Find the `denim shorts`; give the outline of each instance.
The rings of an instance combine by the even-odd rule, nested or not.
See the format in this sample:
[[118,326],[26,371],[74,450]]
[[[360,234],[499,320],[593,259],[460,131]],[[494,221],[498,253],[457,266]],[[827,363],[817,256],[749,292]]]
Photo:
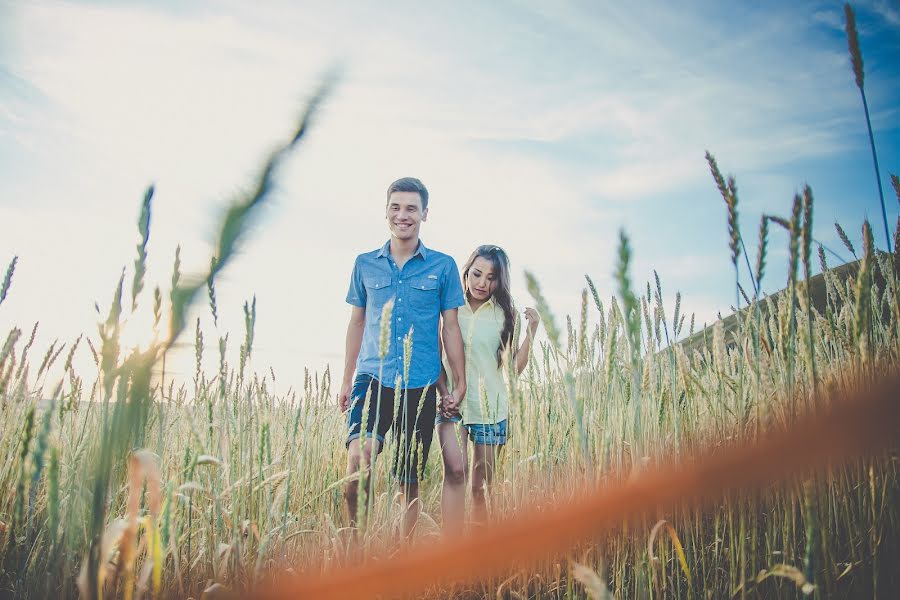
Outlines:
[[[505,445],[507,441],[507,420],[505,419],[497,423],[479,424],[470,424],[464,425],[468,432],[468,437],[473,443],[485,445]],[[463,420],[459,414],[448,418],[438,414],[436,418],[436,424],[445,423],[459,423]]]
[[[346,445],[363,435],[370,438],[374,437],[383,444],[388,430],[392,431],[395,441],[392,471],[397,479],[404,483],[417,483],[425,467],[433,437],[436,409],[436,390],[434,386],[422,388],[396,390],[382,385],[371,375],[361,374],[356,376],[351,394],[351,405],[347,415],[348,434]],[[368,399],[368,412],[364,414],[367,395]]]

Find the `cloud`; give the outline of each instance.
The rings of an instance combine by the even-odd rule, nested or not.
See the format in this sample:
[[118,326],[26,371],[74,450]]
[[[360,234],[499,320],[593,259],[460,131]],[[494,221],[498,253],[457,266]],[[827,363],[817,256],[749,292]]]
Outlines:
[[834,30],[843,33],[844,31],[844,22],[843,15],[836,10],[819,10],[814,12],[812,18],[813,22],[821,24]]
[[[296,156],[283,167],[276,190],[238,256],[219,281],[220,330],[212,328],[204,306],[199,309],[207,341],[243,327],[241,304],[256,292],[259,304],[257,364],[271,362],[282,380],[297,382],[300,363],[321,367],[342,353],[346,280],[355,254],[381,245],[388,234],[383,219],[384,189],[393,178],[417,174],[432,190],[433,203],[422,239],[462,261],[479,242],[503,244],[514,262],[516,300],[528,304],[521,274],[524,267],[536,272],[552,305],[561,313],[577,314],[583,272],[593,275],[605,298],[615,289],[610,278],[619,226],[634,232],[638,281],[657,269],[667,287],[683,290],[688,310],[695,301],[709,317],[732,301],[731,267],[718,234],[721,205],[702,156],[709,148],[725,170],[753,175],[754,210],[773,210],[800,176],[786,165],[838,157],[851,144],[846,131],[857,128],[858,97],[848,79],[845,46],[825,46],[814,28],[829,16],[798,17],[797,10],[712,5],[700,9],[531,3],[446,5],[422,11],[312,1],[299,10],[293,2],[275,3],[265,11],[243,3],[204,5],[190,12],[140,3],[96,5],[57,3],[21,6],[15,31],[28,32],[29,43],[14,47],[8,67],[20,83],[0,79],[4,91],[19,90],[1,109],[0,156],[7,157],[0,182],[0,220],[19,224],[0,249],[22,255],[19,299],[0,315],[0,325],[40,318],[47,330],[93,329],[92,299],[105,300],[122,267],[132,262],[138,202],[148,182],[157,182],[148,281],[168,283],[175,245],[181,243],[184,272],[200,272],[208,263],[215,220],[224,205],[251,179],[267,151],[286,134],[320,75],[336,59],[344,59],[347,72]],[[64,309],[53,310],[61,289],[70,300]],[[189,348],[181,371],[192,372]]]
[[862,2],[865,6],[877,14],[881,18],[885,20],[889,25],[895,27],[900,26],[900,10],[896,5],[884,0],[871,0],[873,1]]

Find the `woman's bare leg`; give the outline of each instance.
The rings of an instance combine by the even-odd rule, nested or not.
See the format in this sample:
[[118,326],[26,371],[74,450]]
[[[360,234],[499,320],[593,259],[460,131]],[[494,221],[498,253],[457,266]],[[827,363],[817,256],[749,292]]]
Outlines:
[[442,422],[437,425],[438,436],[442,451],[444,474],[441,501],[443,528],[445,533],[454,534],[461,533],[464,526],[465,510],[466,479],[468,462],[467,451],[467,433],[462,423]]
[[479,525],[485,525],[488,519],[487,502],[487,495],[490,491],[496,459],[502,447],[497,445],[473,444],[473,453],[472,489],[473,509],[473,522]]

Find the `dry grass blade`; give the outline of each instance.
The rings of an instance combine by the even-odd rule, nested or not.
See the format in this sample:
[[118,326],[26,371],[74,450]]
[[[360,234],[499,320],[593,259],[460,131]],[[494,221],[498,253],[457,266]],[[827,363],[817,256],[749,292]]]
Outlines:
[[[757,585],[772,577],[777,577],[787,579],[793,582],[804,595],[810,595],[815,591],[815,587],[798,568],[784,564],[777,564],[768,569],[763,569],[751,582]],[[745,591],[746,584],[742,584],[735,591],[732,597],[736,598],[741,592]]]
[[588,596],[592,600],[611,600],[613,597],[604,580],[599,574],[588,566],[571,560],[571,566],[572,576],[583,585]]
[[653,526],[648,542],[648,554],[652,560],[656,560],[654,549],[654,542],[660,530],[664,528],[670,539],[675,549],[680,566],[690,587],[692,582],[691,574],[683,547],[679,537],[673,526],[665,519],[661,519]]

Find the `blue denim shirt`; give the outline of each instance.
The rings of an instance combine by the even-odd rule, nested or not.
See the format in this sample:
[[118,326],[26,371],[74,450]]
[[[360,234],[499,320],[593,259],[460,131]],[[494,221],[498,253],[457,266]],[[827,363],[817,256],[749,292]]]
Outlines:
[[[399,270],[390,253],[390,240],[382,248],[358,256],[355,262],[346,299],[349,304],[365,308],[365,324],[363,338],[356,368],[358,374],[368,374],[378,379],[387,387],[393,388],[398,375],[404,378],[403,339],[412,328],[412,349],[408,380],[402,385],[407,388],[420,388],[437,382],[441,366],[438,341],[439,335],[439,320],[441,312],[463,306],[464,298],[459,273],[454,260],[448,255],[426,248],[421,241],[414,255]],[[394,303],[391,316],[389,346],[383,362],[379,355],[381,323],[384,305],[393,297]]]

